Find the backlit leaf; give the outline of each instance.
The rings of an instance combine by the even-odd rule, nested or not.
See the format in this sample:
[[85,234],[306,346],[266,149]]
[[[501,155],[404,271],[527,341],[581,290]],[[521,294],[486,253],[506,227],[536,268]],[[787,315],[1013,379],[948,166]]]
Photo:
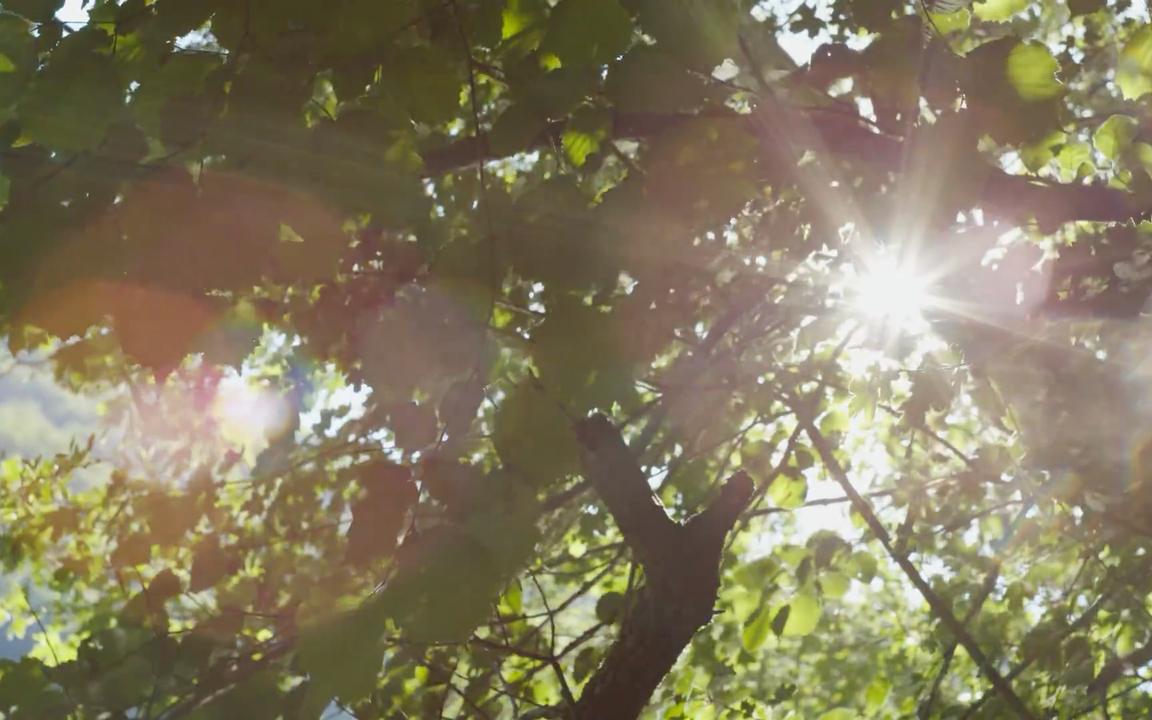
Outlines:
[[892,687],[892,683],[883,677],[878,677],[869,684],[865,694],[865,699],[867,707],[870,711],[874,711],[880,708],[886,701],[890,693]]
[[1007,72],[1009,80],[1022,98],[1029,101],[1049,99],[1058,96],[1063,90],[1063,86],[1055,77],[1060,65],[1044,45],[1037,43],[1023,43],[1016,46],[1007,57]]
[[780,475],[771,483],[768,493],[775,505],[782,508],[791,509],[803,505],[807,496],[808,486],[807,480],[802,477],[791,477],[784,475]]
[[742,641],[744,648],[751,652],[756,650],[764,643],[772,629],[773,615],[767,605],[761,605],[745,623],[742,634]]
[[1145,25],[1132,34],[1121,51],[1116,68],[1115,82],[1125,99],[1137,99],[1152,90],[1152,26]]
[[836,572],[830,572],[820,576],[820,584],[823,596],[830,598],[840,598],[847,592],[850,586],[850,579],[842,573]]
[[978,2],[973,5],[972,12],[983,21],[994,22],[1002,22],[1007,20],[1017,13],[1021,12],[1029,6],[1027,0],[988,0],[984,2]]
[[819,599],[812,595],[802,594],[792,599],[789,605],[790,612],[782,630],[781,635],[785,637],[797,637],[809,634],[817,627],[822,613],[822,605]]
[[1136,119],[1123,115],[1113,115],[1106,120],[1096,131],[1093,137],[1093,144],[1097,150],[1110,160],[1116,161],[1128,147],[1136,135],[1138,128],[1138,123]]

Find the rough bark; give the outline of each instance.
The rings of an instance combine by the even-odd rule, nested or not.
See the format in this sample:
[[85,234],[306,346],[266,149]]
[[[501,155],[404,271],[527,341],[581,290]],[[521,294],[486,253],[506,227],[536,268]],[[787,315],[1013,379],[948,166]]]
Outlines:
[[602,499],[643,568],[644,578],[613,646],[585,687],[570,716],[578,720],[635,720],[696,632],[711,621],[720,584],[719,565],[725,537],[753,495],[753,483],[747,475],[739,471],[726,482],[716,500],[706,509],[683,524],[671,521],[652,493],[645,476],[616,428],[601,414],[579,422],[575,431],[582,446],[585,476]]

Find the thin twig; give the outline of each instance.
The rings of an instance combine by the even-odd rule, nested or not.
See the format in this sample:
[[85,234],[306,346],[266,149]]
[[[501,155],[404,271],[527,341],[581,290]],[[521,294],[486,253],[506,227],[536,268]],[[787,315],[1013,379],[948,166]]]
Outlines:
[[1022,720],[1035,720],[1035,716],[1015,692],[1011,685],[997,669],[965,627],[948,606],[931,587],[906,555],[897,552],[888,533],[867,500],[859,494],[840,465],[826,439],[809,418],[798,414],[802,425],[825,466],[852,501],[853,508],[859,513],[877,539],[924,598],[935,616],[959,642],[1015,715]]

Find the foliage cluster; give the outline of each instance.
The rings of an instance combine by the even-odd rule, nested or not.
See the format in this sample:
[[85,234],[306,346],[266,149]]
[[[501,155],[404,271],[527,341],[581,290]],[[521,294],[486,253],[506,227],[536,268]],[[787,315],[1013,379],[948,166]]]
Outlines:
[[[11,629],[38,636],[30,656],[0,662],[0,714],[7,718],[316,719],[337,708],[358,718],[577,717],[582,690],[602,683],[654,579],[619,507],[593,477],[575,425],[595,412],[613,421],[669,517],[681,522],[724,503],[723,481],[740,468],[754,481],[751,501],[724,544],[714,619],[693,638],[650,700],[646,716],[663,718],[1152,717],[1144,664],[1152,660],[1147,333],[1138,316],[1152,291],[1152,26],[1129,0],[989,0],[983,3],[826,0],[784,12],[777,3],[727,0],[93,0],[84,23],[58,21],[62,0],[6,0],[0,8],[0,322],[18,362],[44,362],[61,384],[106,403],[100,435],[54,458],[7,457],[0,465],[0,560],[9,576]],[[863,311],[859,279],[893,263],[917,267],[929,296],[917,325]],[[799,66],[782,48],[802,34],[817,50]]]

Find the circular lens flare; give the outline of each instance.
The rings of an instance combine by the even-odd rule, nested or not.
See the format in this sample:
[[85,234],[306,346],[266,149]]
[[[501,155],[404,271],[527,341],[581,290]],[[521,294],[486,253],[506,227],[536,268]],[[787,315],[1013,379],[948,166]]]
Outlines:
[[214,409],[223,436],[232,441],[246,446],[263,445],[268,435],[287,424],[291,410],[288,403],[279,395],[255,385],[242,377],[227,377],[220,384]]
[[893,258],[881,257],[868,264],[852,283],[854,306],[873,320],[905,328],[919,325],[923,320],[922,313],[929,303],[928,281],[909,264],[900,262]]

